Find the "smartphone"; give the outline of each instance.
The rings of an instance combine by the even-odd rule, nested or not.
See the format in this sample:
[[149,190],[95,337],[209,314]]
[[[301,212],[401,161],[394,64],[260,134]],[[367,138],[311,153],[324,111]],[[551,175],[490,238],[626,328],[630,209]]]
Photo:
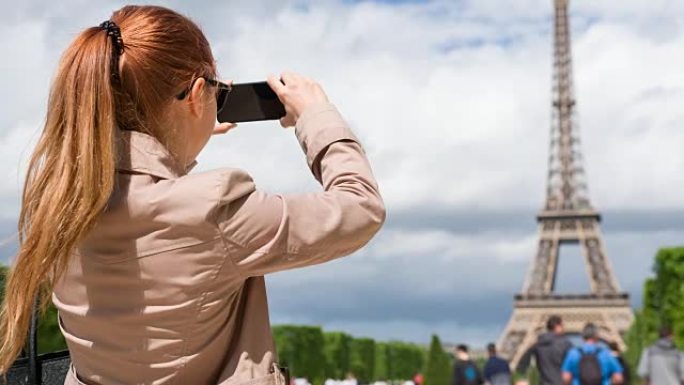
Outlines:
[[276,120],[285,116],[286,112],[283,105],[275,93],[270,87],[267,82],[256,82],[252,83],[232,84],[232,89],[228,94],[223,108],[217,113],[217,120],[222,123],[227,122],[235,123],[268,120]]

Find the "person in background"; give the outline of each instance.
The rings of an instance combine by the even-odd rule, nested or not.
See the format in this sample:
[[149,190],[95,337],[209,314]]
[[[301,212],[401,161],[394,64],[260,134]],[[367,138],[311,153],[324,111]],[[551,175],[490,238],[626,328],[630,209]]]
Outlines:
[[494,343],[490,343],[487,347],[488,355],[489,357],[484,367],[483,373],[485,381],[490,385],[511,385],[511,371],[508,362],[497,355],[496,347]]
[[572,345],[566,338],[562,319],[559,315],[554,315],[549,317],[546,324],[547,332],[539,336],[537,341],[522,357],[516,369],[521,374],[525,375],[530,365],[531,358],[534,357],[540,376],[540,385],[564,385],[561,375],[561,367],[567,352],[571,349]]
[[619,362],[623,369],[623,385],[630,385],[631,381],[631,375],[630,371],[629,366],[624,358],[621,353],[619,346],[617,342],[613,341],[608,345],[610,349],[612,354]]
[[663,327],[660,331],[660,339],[642,352],[637,371],[638,375],[644,379],[646,385],[677,385],[684,384],[684,354],[678,350],[674,342],[672,329],[669,327]]
[[452,385],[479,385],[483,383],[481,374],[473,360],[471,359],[466,345],[461,344],[456,347],[456,361],[454,365],[453,381]]
[[617,360],[608,350],[598,346],[599,339],[598,332],[598,328],[592,323],[587,323],[582,332],[584,343],[579,347],[570,350],[565,359],[562,366],[562,376],[565,383],[569,385],[601,385],[622,384],[623,380],[623,369]]

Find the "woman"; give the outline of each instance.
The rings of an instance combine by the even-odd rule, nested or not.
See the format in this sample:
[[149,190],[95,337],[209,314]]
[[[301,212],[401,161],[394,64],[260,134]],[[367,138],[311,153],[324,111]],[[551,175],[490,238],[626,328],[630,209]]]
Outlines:
[[235,125],[214,125],[228,86],[216,81],[216,69],[209,45],[199,28],[188,19],[166,8],[147,6],[127,6],[115,12],[110,20],[81,32],[63,55],[51,90],[45,127],[29,165],[19,222],[20,248],[8,280],[1,318],[0,372],[5,372],[20,351],[27,333],[32,299],[38,294],[43,308],[50,298],[59,310],[59,322],[73,359],[66,384],[264,384],[280,382],[269,324],[263,274],[320,263],[348,254],[365,245],[382,225],[386,213],[363,148],[319,86],[311,80],[289,72],[267,80],[287,109],[281,125],[293,126],[314,177],[323,185],[325,192],[296,195],[273,195],[257,190],[249,175],[238,169],[227,168],[188,175],[212,133],[224,133]]

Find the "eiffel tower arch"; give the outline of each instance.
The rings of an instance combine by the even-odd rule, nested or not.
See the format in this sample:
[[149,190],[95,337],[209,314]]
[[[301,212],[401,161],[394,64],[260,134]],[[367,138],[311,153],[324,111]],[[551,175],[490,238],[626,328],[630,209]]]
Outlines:
[[[537,251],[529,270],[521,292],[514,297],[514,310],[498,344],[499,351],[515,365],[527,349],[533,345],[539,334],[545,331],[545,323],[550,315],[561,315],[567,332],[579,332],[587,322],[593,322],[599,327],[601,338],[617,342],[624,349],[623,337],[633,320],[633,314],[627,293],[621,291],[606,253],[600,228],[600,214],[590,203],[580,149],[580,143],[575,116],[576,106],[573,83],[571,46],[568,7],[569,0],[554,0],[555,9],[554,28],[554,63],[551,137],[545,206],[537,216],[539,238]],[[555,288],[560,247],[566,244],[580,244],[590,284],[590,293],[556,295]]]

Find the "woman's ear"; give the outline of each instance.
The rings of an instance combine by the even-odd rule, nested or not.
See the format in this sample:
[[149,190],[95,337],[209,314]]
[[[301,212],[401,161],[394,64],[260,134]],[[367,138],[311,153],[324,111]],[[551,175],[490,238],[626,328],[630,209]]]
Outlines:
[[193,84],[188,96],[188,101],[191,114],[196,117],[201,117],[205,107],[204,92],[206,92],[206,82],[204,78],[198,78]]

